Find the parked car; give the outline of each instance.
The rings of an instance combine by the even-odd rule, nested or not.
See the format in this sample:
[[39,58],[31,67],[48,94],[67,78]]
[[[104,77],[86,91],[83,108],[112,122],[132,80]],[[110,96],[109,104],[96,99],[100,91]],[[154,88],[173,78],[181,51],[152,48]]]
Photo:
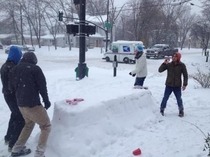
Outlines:
[[171,48],[168,44],[156,44],[149,49],[147,49],[146,53],[146,57],[149,58],[153,57],[154,58],[164,58],[166,56],[172,56],[176,51],[177,53],[178,49]]
[[29,49],[26,51],[33,52],[35,51],[35,48],[32,46],[30,47],[26,47]]
[[22,52],[24,53],[25,52],[29,52],[27,51],[32,52],[36,51],[35,50],[35,48],[33,47],[29,47],[25,45],[8,45],[10,46],[6,47],[5,52],[6,53],[8,54],[11,46],[15,46],[19,47]]

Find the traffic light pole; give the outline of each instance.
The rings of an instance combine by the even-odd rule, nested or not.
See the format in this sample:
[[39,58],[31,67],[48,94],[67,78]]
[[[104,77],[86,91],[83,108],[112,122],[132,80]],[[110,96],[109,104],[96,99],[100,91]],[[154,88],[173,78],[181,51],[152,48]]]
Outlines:
[[80,4],[79,21],[79,57],[78,70],[77,68],[78,72],[78,78],[76,79],[80,80],[84,78],[87,73],[88,68],[87,67],[85,61],[86,44],[86,39],[85,28],[85,24],[86,8],[86,0],[80,0]]

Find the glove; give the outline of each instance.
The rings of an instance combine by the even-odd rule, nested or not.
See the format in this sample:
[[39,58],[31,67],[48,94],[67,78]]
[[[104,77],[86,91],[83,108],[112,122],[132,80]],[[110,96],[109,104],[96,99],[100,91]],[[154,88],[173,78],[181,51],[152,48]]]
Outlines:
[[48,101],[43,104],[45,104],[45,108],[46,110],[51,106],[51,102],[49,101]]
[[132,72],[131,72],[128,74],[134,77],[136,76],[136,74],[132,74]]

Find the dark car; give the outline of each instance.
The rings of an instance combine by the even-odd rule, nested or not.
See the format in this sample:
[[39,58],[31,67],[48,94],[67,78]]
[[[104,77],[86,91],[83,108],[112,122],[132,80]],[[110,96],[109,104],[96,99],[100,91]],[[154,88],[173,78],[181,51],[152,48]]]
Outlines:
[[172,56],[176,51],[177,53],[178,49],[169,48],[171,47],[167,44],[155,44],[154,46],[149,49],[147,49],[146,53],[146,57],[149,58],[153,57],[154,58],[164,58],[166,56]]
[[33,47],[29,47],[25,45],[12,45],[8,46],[5,50],[5,54],[6,52],[8,54],[11,46],[16,46],[20,48],[20,49],[23,53],[26,52],[31,51],[29,52],[34,52],[35,50],[35,48]]

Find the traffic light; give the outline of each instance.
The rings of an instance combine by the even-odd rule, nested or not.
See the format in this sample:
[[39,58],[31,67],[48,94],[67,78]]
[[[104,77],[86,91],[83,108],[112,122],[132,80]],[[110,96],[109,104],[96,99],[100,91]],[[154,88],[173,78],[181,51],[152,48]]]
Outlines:
[[96,32],[96,26],[90,25],[86,25],[85,32],[88,36],[91,35],[95,34]]
[[73,24],[68,24],[66,25],[67,33],[75,35],[78,33],[79,33],[79,25]]
[[[79,33],[79,25],[77,24],[67,24],[66,27],[68,35],[69,34],[71,34],[75,35]],[[87,36],[92,35],[96,33],[96,26],[90,25],[86,25],[85,28],[85,32],[84,32]]]
[[58,15],[59,21],[63,21],[63,12],[61,11],[60,10]]

